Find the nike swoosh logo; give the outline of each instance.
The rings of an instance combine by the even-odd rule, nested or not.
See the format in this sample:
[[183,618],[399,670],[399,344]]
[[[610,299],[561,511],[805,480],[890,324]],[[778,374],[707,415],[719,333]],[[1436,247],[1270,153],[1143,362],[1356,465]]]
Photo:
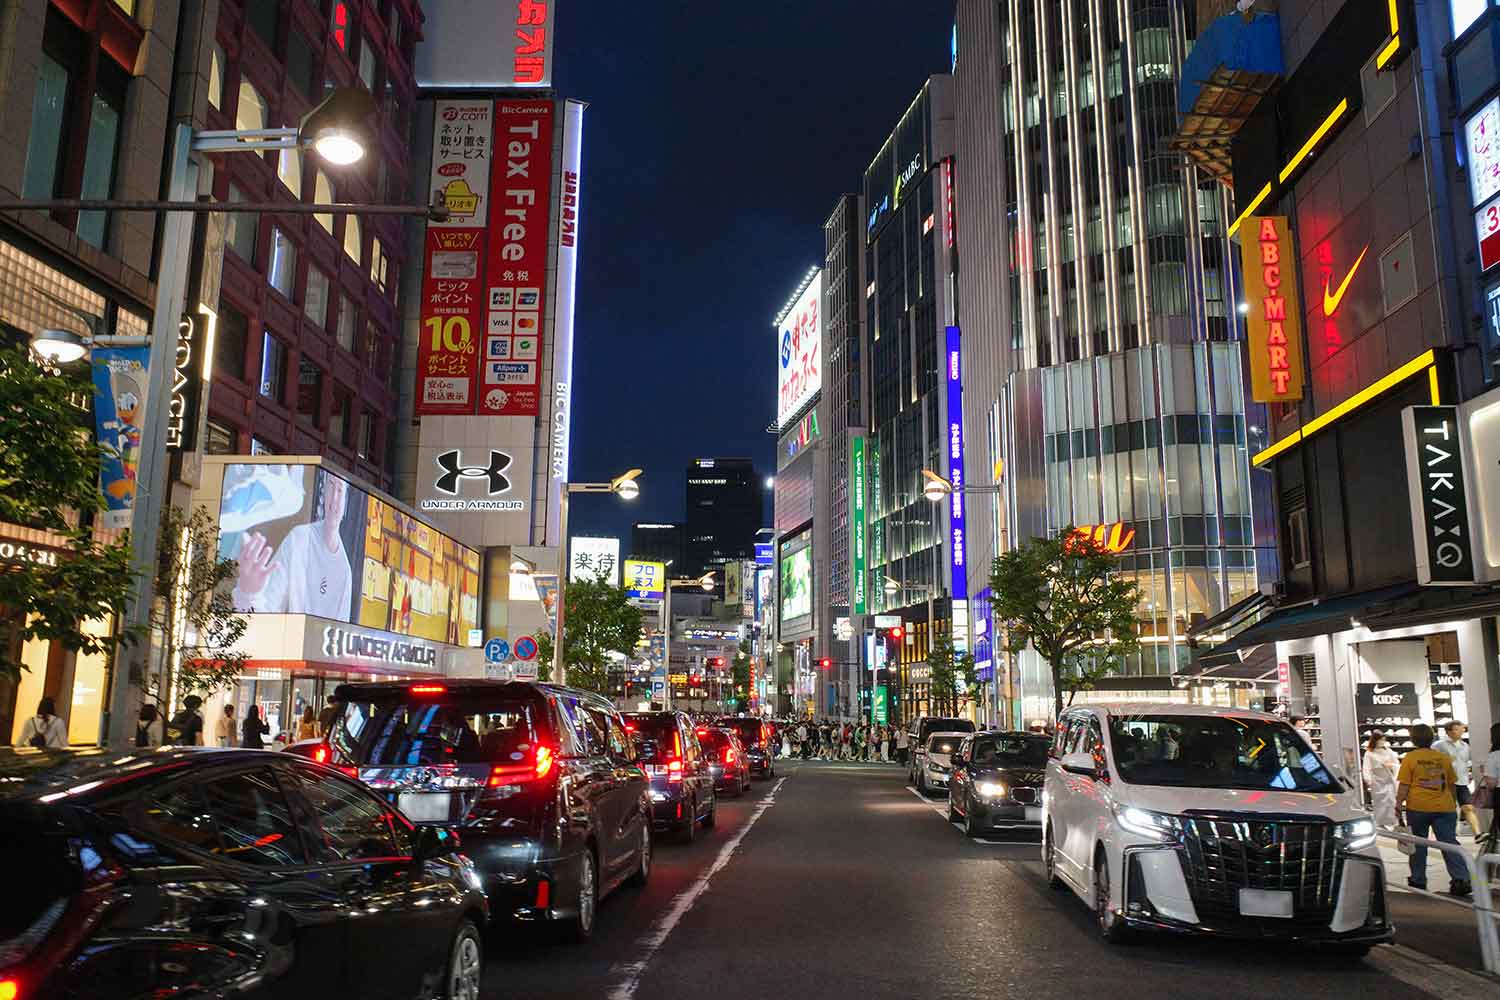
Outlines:
[[1391,690],[1398,685],[1392,684],[1384,686],[1376,685],[1374,689],[1374,694],[1383,694]]
[[1368,252],[1368,244],[1360,254],[1336,291],[1330,291],[1330,279],[1325,279],[1323,302],[1323,309],[1326,317],[1331,317],[1338,308],[1359,268]]

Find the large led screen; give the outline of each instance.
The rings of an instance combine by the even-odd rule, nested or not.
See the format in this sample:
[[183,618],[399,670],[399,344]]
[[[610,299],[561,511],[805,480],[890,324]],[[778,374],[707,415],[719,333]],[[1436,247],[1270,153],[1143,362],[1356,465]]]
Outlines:
[[781,566],[780,595],[781,619],[784,623],[810,615],[812,610],[812,551],[809,545],[783,555]]
[[480,555],[406,513],[316,465],[226,464],[219,518],[221,556],[240,562],[232,600],[242,613],[301,613],[454,645],[465,645],[469,629],[477,627]]

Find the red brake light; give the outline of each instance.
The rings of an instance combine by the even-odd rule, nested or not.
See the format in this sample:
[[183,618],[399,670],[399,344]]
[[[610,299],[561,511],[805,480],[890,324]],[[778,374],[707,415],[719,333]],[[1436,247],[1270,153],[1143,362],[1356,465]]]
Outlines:
[[412,695],[421,696],[438,696],[444,694],[447,690],[446,685],[438,684],[415,684],[410,686],[409,691]]
[[311,754],[311,758],[315,763],[326,764],[331,760],[331,748],[326,744],[320,744],[314,747]]
[[545,777],[552,769],[554,762],[554,753],[550,747],[540,746],[536,748],[535,765],[535,777],[539,779]]
[[669,761],[667,765],[668,778],[669,782],[681,782],[684,766],[682,760],[678,759]]
[[555,751],[550,747],[540,745],[535,748],[533,763],[507,764],[493,766],[486,785],[491,788],[545,778],[552,771],[556,758]]
[[356,767],[348,766],[338,766],[336,769],[340,771],[349,777],[358,779],[359,775],[358,769]]
[[8,978],[4,979],[0,979],[0,1000],[18,1000],[20,995],[19,990],[19,981],[13,978]]
[[638,729],[634,724],[627,722],[624,727],[626,732],[634,732]]
[[680,758],[682,755],[682,743],[680,731],[674,731],[674,755]]
[[702,736],[707,735],[709,730],[706,728],[698,728],[696,731],[697,735]]

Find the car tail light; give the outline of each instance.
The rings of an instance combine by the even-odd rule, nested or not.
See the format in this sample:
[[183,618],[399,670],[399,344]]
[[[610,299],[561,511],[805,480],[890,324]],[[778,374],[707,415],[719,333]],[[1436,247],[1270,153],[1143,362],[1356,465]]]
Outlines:
[[552,770],[554,762],[554,752],[550,747],[540,746],[536,749],[535,762],[535,770],[534,777],[538,779],[544,778]]
[[494,765],[487,782],[487,786],[492,788],[545,778],[552,770],[556,761],[555,751],[550,747],[542,745],[535,748],[533,761],[529,763]]
[[322,764],[327,764],[331,759],[332,754],[331,747],[326,744],[320,744],[313,748],[310,757],[314,762]]
[[359,775],[358,768],[351,766],[340,765],[335,768],[349,777],[358,779]]
[[414,684],[409,687],[409,692],[415,696],[439,696],[445,694],[447,690],[446,685],[438,684]]
[[709,731],[707,728],[697,728],[696,733],[699,737],[707,735]]
[[667,766],[668,778],[669,782],[680,782],[682,779],[684,766],[682,760],[675,759],[668,762]]
[[547,909],[550,905],[550,881],[543,879],[538,882],[535,900],[535,909]]
[[19,1000],[20,994],[20,985],[18,980],[13,978],[0,979],[0,1000]]
[[736,759],[736,755],[734,749],[732,748],[726,748],[724,760],[726,764],[733,764]]

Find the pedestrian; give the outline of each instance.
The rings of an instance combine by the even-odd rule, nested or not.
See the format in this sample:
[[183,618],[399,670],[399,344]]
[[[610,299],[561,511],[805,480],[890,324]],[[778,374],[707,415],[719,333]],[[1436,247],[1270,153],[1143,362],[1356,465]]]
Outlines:
[[903,727],[898,729],[896,738],[897,752],[898,759],[903,765],[907,763],[909,756],[909,743],[910,737],[908,732]]
[[24,723],[20,734],[19,745],[40,749],[59,749],[68,747],[67,726],[56,713],[54,699],[50,696],[42,696],[38,703],[36,714]]
[[201,745],[204,725],[203,719],[198,710],[203,701],[198,695],[188,695],[182,701],[183,708],[171,718],[164,730],[164,744],[184,746],[194,746]]
[[264,749],[264,735],[269,732],[270,726],[261,719],[258,706],[251,703],[241,727],[241,746],[245,748],[258,749]]
[[317,739],[319,735],[319,726],[312,705],[308,704],[305,708],[302,716],[296,727],[296,741]]
[[881,726],[880,731],[880,758],[881,762],[890,763],[890,732],[888,726]]
[[342,707],[335,695],[329,694],[326,699],[327,703],[318,716],[318,723],[320,734],[326,738],[331,732],[339,717],[343,714]]
[[224,706],[222,715],[216,723],[215,737],[217,747],[234,747],[236,732],[236,721],[234,717],[234,705],[230,703]]
[[1362,766],[1363,776],[1370,793],[1371,806],[1375,821],[1381,827],[1393,829],[1396,825],[1396,779],[1400,764],[1399,756],[1389,747],[1387,739],[1383,733],[1377,730],[1372,732],[1368,740]]
[[1483,853],[1494,853],[1500,850],[1500,721],[1491,725],[1489,745],[1491,750],[1480,765],[1478,788],[1476,790],[1474,804],[1477,811],[1482,811],[1487,805],[1489,812],[1489,826],[1484,839]]
[[150,701],[142,704],[138,714],[134,744],[138,748],[150,748],[153,744],[151,728],[158,719],[159,715],[156,705]]
[[[1456,816],[1457,802],[1454,790],[1457,781],[1452,759],[1440,750],[1433,749],[1434,733],[1430,726],[1419,724],[1410,727],[1409,735],[1416,748],[1403,757],[1399,768],[1396,807],[1414,836],[1425,840],[1431,832],[1440,842],[1456,845]],[[1455,854],[1444,851],[1443,856],[1450,878],[1450,895],[1468,897],[1472,893],[1465,862]],[[1409,886],[1425,890],[1427,886],[1426,862],[1428,848],[1418,843],[1409,857]]]
[[1454,719],[1445,724],[1443,736],[1435,742],[1434,748],[1440,750],[1453,759],[1456,780],[1455,789],[1459,818],[1469,823],[1471,831],[1477,837],[1481,831],[1478,815],[1472,804],[1472,762],[1471,749],[1466,739],[1467,725]]

